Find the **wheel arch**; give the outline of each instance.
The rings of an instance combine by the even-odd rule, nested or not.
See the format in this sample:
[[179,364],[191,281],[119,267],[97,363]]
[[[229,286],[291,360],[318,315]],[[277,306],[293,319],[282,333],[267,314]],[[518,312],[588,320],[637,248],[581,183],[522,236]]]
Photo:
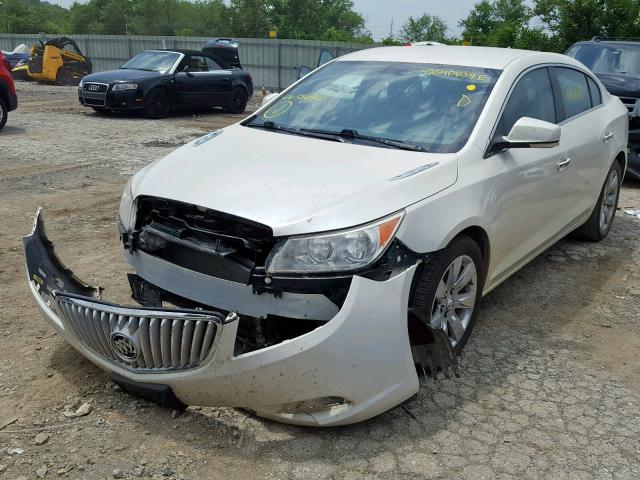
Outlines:
[[443,240],[438,248],[438,250],[444,249],[451,244],[453,240],[461,236],[467,236],[474,240],[479,247],[481,251],[485,269],[485,276],[489,268],[491,257],[491,248],[490,237],[486,228],[482,226],[482,223],[479,218],[471,218],[460,224],[451,230],[449,234]]
[[4,79],[0,78],[0,98],[2,98],[5,103],[7,107],[7,109],[10,109],[10,103],[11,103],[9,98],[10,92],[9,84]]
[[232,94],[236,88],[240,88],[244,91],[248,98],[250,97],[248,88],[244,83],[242,80],[236,80],[234,83],[232,90]]
[[613,160],[619,163],[622,170],[623,178],[626,171],[627,161],[627,156],[624,151],[619,151]]
[[490,243],[488,234],[485,229],[477,225],[473,225],[465,228],[455,235],[452,240],[461,236],[468,236],[477,243],[481,251],[485,269],[485,273],[490,261]]

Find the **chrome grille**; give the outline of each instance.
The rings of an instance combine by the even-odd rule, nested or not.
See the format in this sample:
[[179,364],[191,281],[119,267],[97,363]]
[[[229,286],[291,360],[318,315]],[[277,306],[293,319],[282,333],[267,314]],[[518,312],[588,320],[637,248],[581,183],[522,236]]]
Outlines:
[[141,373],[190,369],[196,367],[215,350],[217,336],[224,319],[221,315],[211,312],[201,313],[190,311],[133,308],[121,307],[97,301],[60,294],[56,294],[55,299],[59,312],[75,335],[92,351],[105,359]]
[[636,103],[638,99],[637,99],[633,97],[617,97],[620,99],[627,109],[629,113],[633,113]]
[[85,103],[89,105],[104,106],[106,105],[106,100],[108,88],[108,84],[92,82],[88,82],[83,84],[81,91],[81,95]]

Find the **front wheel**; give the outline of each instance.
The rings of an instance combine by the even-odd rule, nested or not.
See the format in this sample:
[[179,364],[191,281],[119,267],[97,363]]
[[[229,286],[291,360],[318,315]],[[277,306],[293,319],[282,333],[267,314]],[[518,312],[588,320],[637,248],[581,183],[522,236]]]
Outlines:
[[8,108],[6,104],[3,99],[0,98],[0,131],[4,127],[7,121],[8,117]]
[[145,114],[147,118],[155,119],[159,119],[167,117],[171,110],[171,102],[167,92],[157,87],[148,94],[145,100]]
[[444,249],[431,255],[417,275],[417,279],[410,302],[410,307],[421,312],[420,317],[429,322],[429,326],[443,330],[448,337],[454,351],[457,355],[462,351],[472,331],[479,307],[484,281],[484,266],[480,249],[477,243],[468,236],[460,236],[455,239]]
[[594,209],[588,220],[574,232],[577,237],[594,242],[603,240],[608,234],[612,226],[616,211],[618,202],[622,177],[622,170],[618,162],[614,161],[608,173]]

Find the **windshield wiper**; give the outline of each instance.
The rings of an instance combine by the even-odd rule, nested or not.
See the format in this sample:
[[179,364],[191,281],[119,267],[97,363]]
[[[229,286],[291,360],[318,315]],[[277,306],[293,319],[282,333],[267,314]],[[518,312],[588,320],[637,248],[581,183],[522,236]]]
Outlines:
[[344,129],[339,132],[317,129],[301,129],[301,131],[319,134],[332,135],[341,138],[347,138],[363,140],[381,144],[394,148],[419,152],[428,152],[427,148],[397,140],[381,137],[364,135],[360,134],[354,129]]
[[246,127],[258,128],[277,131],[297,135],[339,142],[346,142],[343,138],[328,133],[311,131],[304,129],[298,129],[277,124],[272,121],[266,121],[262,123],[249,122],[244,124]]

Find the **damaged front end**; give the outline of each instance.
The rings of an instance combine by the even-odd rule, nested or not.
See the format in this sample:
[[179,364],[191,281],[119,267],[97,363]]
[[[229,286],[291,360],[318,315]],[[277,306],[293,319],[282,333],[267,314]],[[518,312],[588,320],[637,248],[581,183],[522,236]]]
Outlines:
[[415,364],[426,370],[457,373],[457,360],[447,339],[423,323],[418,328],[419,345],[410,346],[409,331],[417,329],[407,308],[413,277],[419,258],[395,241],[383,258],[368,269],[351,275],[292,277],[267,275],[264,262],[276,241],[267,227],[193,206],[161,199],[141,198],[134,227],[128,230],[119,224],[127,260],[137,272],[128,276],[133,298],[143,306],[121,306],[101,300],[102,289],[86,285],[61,263],[45,233],[43,218],[38,210],[33,231],[24,241],[29,286],[39,306],[52,325],[81,353],[108,372],[125,390],[174,409],[190,404],[246,407],[267,418],[302,425],[337,425],[351,423],[375,416],[416,394],[418,386]]

